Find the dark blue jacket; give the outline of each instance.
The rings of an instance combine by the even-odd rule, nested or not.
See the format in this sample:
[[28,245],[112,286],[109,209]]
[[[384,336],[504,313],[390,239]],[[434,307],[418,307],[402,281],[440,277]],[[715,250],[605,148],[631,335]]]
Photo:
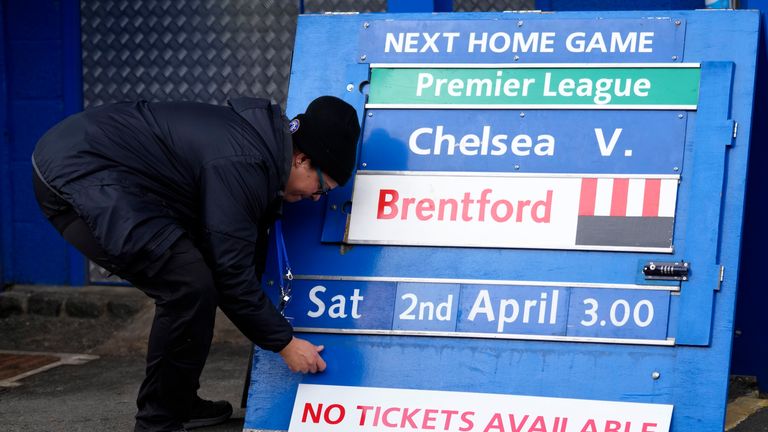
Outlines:
[[181,234],[187,233],[203,253],[212,271],[219,294],[219,306],[247,337],[263,348],[279,352],[292,338],[292,329],[259,287],[266,256],[266,232],[282,202],[282,192],[290,171],[292,148],[286,120],[279,107],[263,99],[239,98],[231,101],[229,107],[195,103],[151,103],[144,101],[102,106],[71,116],[46,133],[38,143],[33,155],[33,162],[43,180],[64,198],[86,222],[108,254],[115,267],[107,269],[122,275],[140,269],[160,257]]

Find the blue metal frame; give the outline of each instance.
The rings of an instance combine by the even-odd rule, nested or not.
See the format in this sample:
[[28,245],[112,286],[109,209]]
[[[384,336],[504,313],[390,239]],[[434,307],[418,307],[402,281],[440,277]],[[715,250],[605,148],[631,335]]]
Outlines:
[[11,208],[9,176],[9,146],[7,128],[7,66],[5,54],[6,36],[6,25],[4,4],[0,1],[0,174],[0,208],[4,209],[0,213],[0,291],[7,280],[11,279],[9,275],[11,259],[10,249],[11,227]]
[[734,124],[730,120],[730,102],[733,97],[732,92],[734,63],[730,62],[703,62],[701,89],[693,139],[698,150],[693,152],[693,156],[685,168],[691,178],[692,188],[689,205],[683,257],[697,257],[695,274],[685,286],[685,290],[681,296],[680,314],[677,343],[685,345],[708,345],[710,341],[714,300],[714,293],[718,288],[720,266],[717,254],[720,231],[713,229],[701,229],[701,227],[720,227],[722,213],[720,200],[711,201],[711,197],[720,197],[723,193],[727,146],[731,144]]

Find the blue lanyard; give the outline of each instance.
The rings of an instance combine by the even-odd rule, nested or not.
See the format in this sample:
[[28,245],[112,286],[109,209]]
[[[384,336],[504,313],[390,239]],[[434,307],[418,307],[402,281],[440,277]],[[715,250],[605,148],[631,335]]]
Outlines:
[[276,248],[277,250],[277,257],[280,274],[279,284],[281,297],[278,309],[281,314],[283,314],[286,307],[291,298],[291,284],[293,277],[285,245],[281,220],[277,219],[274,224]]

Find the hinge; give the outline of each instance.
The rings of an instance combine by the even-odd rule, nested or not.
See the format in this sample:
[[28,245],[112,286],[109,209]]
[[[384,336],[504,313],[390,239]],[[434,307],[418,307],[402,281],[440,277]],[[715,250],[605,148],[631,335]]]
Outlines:
[[726,146],[732,146],[734,143],[738,133],[738,122],[737,122],[733,120],[729,120],[727,121],[731,124],[730,127],[731,133],[729,138],[730,138],[726,144]]
[[722,283],[724,279],[724,267],[722,264],[720,267],[718,284],[717,285],[716,291],[720,291]]

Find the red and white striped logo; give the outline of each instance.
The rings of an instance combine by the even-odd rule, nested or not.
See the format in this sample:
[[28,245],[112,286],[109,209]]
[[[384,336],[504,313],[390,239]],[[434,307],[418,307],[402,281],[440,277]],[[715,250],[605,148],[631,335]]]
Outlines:
[[579,216],[608,216],[631,217],[674,217],[677,188],[677,179],[627,178],[582,178],[579,207]]

